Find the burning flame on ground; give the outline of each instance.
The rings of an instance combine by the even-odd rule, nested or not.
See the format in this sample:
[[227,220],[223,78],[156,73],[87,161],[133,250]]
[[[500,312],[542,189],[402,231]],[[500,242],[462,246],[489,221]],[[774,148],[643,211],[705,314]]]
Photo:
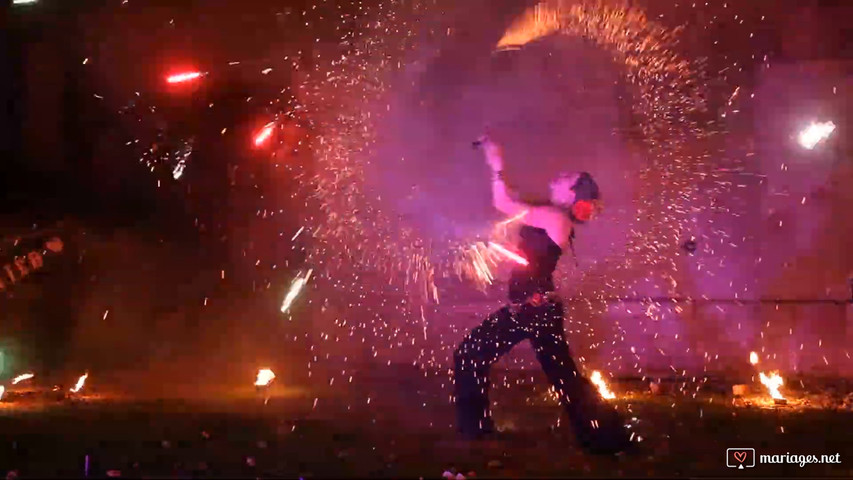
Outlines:
[[304,276],[300,274],[295,278],[290,288],[283,301],[281,308],[281,312],[284,313],[288,311],[294,301],[308,281],[314,269],[309,269],[307,273]]
[[73,393],[76,393],[80,391],[83,387],[88,376],[88,373],[86,373],[80,377],[79,378],[75,386],[69,390]]
[[783,400],[786,398],[780,393],[779,389],[783,384],[783,378],[776,372],[771,372],[768,377],[763,371],[759,373],[761,383],[768,389],[771,397],[775,400]]
[[254,385],[257,386],[268,386],[275,378],[275,373],[270,369],[267,368],[258,370],[256,381]]
[[26,373],[15,377],[12,381],[13,385],[17,384],[22,381],[30,379],[34,377],[34,373]]
[[601,372],[596,370],[597,371],[593,371],[590,377],[590,381],[597,387],[599,392],[604,399],[613,399],[617,396],[609,389],[602,376]]
[[[785,400],[785,397],[780,393],[779,388],[784,384],[783,379],[778,372],[774,371],[768,375],[763,372],[759,372],[759,377],[761,382],[768,390],[771,397],[775,400]],[[753,365],[757,365],[759,360],[756,352],[750,352],[750,363]]]

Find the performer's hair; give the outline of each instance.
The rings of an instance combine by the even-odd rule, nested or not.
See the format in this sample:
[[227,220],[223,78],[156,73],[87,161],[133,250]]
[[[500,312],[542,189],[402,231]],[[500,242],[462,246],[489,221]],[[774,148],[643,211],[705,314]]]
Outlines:
[[581,172],[578,179],[572,188],[575,193],[575,202],[582,200],[591,201],[600,199],[600,189],[590,173],[586,172]]
[[568,210],[569,215],[574,223],[584,223],[592,218],[601,208],[601,195],[599,187],[589,172],[581,172],[577,180],[571,189],[575,192],[575,200],[572,206]]

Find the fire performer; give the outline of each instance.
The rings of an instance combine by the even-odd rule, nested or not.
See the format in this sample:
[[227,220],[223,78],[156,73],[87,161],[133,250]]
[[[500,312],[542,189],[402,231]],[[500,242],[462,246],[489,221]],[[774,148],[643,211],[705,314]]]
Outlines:
[[520,242],[518,246],[529,264],[515,267],[509,282],[509,304],[490,315],[483,323],[468,334],[454,353],[455,371],[455,389],[459,429],[467,438],[478,439],[495,431],[488,400],[489,381],[488,376],[491,365],[523,340],[530,340],[543,370],[558,394],[560,403],[568,415],[575,434],[583,447],[594,453],[615,453],[625,450],[630,443],[624,424],[615,409],[605,403],[591,382],[581,375],[572,359],[563,326],[564,307],[555,292],[553,273],[565,248],[571,246],[574,224],[590,220],[596,211],[600,194],[598,186],[589,173],[564,173],[550,183],[550,203],[542,205],[526,204],[517,200],[504,182],[502,149],[485,135],[474,144],[481,148],[493,173],[493,206],[503,213],[514,216],[527,211],[521,218]]

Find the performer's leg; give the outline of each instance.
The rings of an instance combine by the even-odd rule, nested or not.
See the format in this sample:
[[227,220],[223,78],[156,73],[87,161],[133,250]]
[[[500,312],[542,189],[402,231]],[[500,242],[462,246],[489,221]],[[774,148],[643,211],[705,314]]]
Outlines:
[[596,452],[607,453],[615,453],[623,450],[629,445],[629,439],[621,418],[613,407],[603,400],[597,390],[578,370],[572,358],[563,327],[563,305],[553,303],[537,308],[529,308],[522,312],[525,317],[522,322],[528,319],[535,330],[532,341],[538,359],[546,375],[558,394],[561,405],[567,412],[574,431],[582,446]]
[[493,426],[490,414],[488,396],[490,366],[526,337],[507,306],[490,315],[482,324],[469,333],[454,353],[455,375],[455,391],[458,419],[458,427],[463,434],[473,436],[492,431]]

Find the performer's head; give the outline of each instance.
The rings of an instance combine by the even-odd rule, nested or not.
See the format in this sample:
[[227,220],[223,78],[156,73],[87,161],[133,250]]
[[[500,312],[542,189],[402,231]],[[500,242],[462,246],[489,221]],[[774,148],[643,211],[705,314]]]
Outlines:
[[573,221],[581,223],[590,220],[599,208],[600,193],[598,185],[588,172],[578,172],[574,173],[562,173],[550,183],[550,201],[555,205],[568,209]]

